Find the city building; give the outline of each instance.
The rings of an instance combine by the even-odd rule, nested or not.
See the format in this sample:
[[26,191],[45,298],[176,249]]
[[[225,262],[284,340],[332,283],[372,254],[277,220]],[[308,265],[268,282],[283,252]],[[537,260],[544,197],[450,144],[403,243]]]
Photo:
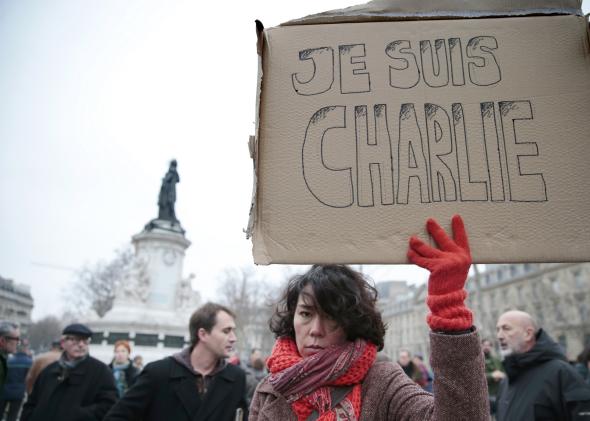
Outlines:
[[[506,264],[486,265],[485,272],[471,274],[466,287],[469,292],[468,305],[473,311],[475,318],[474,322],[480,332],[481,337],[495,339],[495,327],[498,317],[505,311],[512,309],[522,310],[530,313],[549,334],[562,345],[569,359],[573,361],[586,345],[590,344],[590,263],[539,263],[537,264]],[[406,348],[415,353],[429,356],[428,327],[425,320],[428,310],[425,301],[427,292],[425,284],[419,287],[406,286],[408,290],[396,297],[391,295],[379,298],[384,320],[389,326],[385,341],[385,353],[394,360],[399,349]]]
[[0,276],[0,319],[18,323],[21,328],[22,333],[26,334],[31,323],[31,314],[34,303],[31,295],[29,286],[22,284],[16,284],[13,280],[4,278]]

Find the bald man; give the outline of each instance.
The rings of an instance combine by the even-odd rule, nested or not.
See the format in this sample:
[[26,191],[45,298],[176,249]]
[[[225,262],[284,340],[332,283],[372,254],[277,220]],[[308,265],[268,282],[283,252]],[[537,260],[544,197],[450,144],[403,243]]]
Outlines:
[[500,385],[498,392],[496,417],[497,421],[527,420],[564,420],[590,420],[590,388],[572,366],[570,366],[559,345],[542,330],[528,313],[512,310],[501,315],[496,326],[497,338],[501,347],[502,363],[507,375]]

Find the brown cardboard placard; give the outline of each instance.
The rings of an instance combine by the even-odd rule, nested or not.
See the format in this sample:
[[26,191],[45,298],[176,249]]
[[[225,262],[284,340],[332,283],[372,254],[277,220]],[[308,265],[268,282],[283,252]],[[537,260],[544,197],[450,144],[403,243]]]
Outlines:
[[574,14],[543,16],[297,25],[266,29],[263,33],[260,94],[255,151],[256,191],[251,224],[255,263],[406,263],[407,239],[415,233],[425,238],[424,221],[433,216],[448,228],[451,214],[462,214],[469,234],[474,260],[481,263],[577,261],[590,261],[589,186],[590,138],[588,120],[590,109],[590,57],[585,17]]
[[465,18],[546,15],[565,14],[581,15],[582,0],[374,0],[364,4],[360,4],[342,9],[332,10],[289,21],[281,25],[304,25],[313,24],[355,22],[366,22],[398,20]]

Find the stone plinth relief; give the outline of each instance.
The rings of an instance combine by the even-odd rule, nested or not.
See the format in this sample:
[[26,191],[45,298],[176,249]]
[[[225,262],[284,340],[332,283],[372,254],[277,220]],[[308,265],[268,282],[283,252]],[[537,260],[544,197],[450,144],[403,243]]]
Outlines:
[[122,290],[124,300],[128,302],[133,302],[142,304],[146,304],[150,291],[150,281],[147,268],[149,258],[136,256],[133,261],[129,269],[123,279]]
[[188,277],[181,279],[177,287],[176,296],[176,308],[179,310],[195,309],[199,304],[200,300],[200,296],[197,292],[192,289],[192,281],[195,277],[195,275],[191,273]]

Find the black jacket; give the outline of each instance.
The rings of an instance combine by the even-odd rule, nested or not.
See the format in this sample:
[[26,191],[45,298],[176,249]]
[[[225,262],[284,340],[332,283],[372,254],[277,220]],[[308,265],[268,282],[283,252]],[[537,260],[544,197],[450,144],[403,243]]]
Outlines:
[[505,358],[503,363],[507,376],[500,385],[497,398],[497,411],[496,416],[498,421],[543,420],[557,420],[564,421],[584,419],[590,421],[590,416],[584,416],[585,413],[590,415],[590,388],[567,361],[558,344],[554,341],[541,329],[538,334],[536,343],[532,349],[525,353],[511,355]]
[[7,356],[4,352],[0,352],[0,388],[3,388],[6,381],[7,373]]
[[198,395],[195,375],[170,356],[161,360],[148,364],[139,375],[134,386],[130,388],[124,396],[108,413],[103,421],[197,421],[234,421],[237,408],[241,408],[244,412],[243,421],[247,420],[247,408],[245,400],[245,372],[238,367],[229,364],[213,377],[212,383],[203,399]]
[[117,397],[117,392],[111,371],[105,364],[89,356],[81,362],[64,377],[59,361],[52,363],[41,372],[36,381],[31,394],[24,405],[20,421],[101,421],[106,413],[115,402]]

